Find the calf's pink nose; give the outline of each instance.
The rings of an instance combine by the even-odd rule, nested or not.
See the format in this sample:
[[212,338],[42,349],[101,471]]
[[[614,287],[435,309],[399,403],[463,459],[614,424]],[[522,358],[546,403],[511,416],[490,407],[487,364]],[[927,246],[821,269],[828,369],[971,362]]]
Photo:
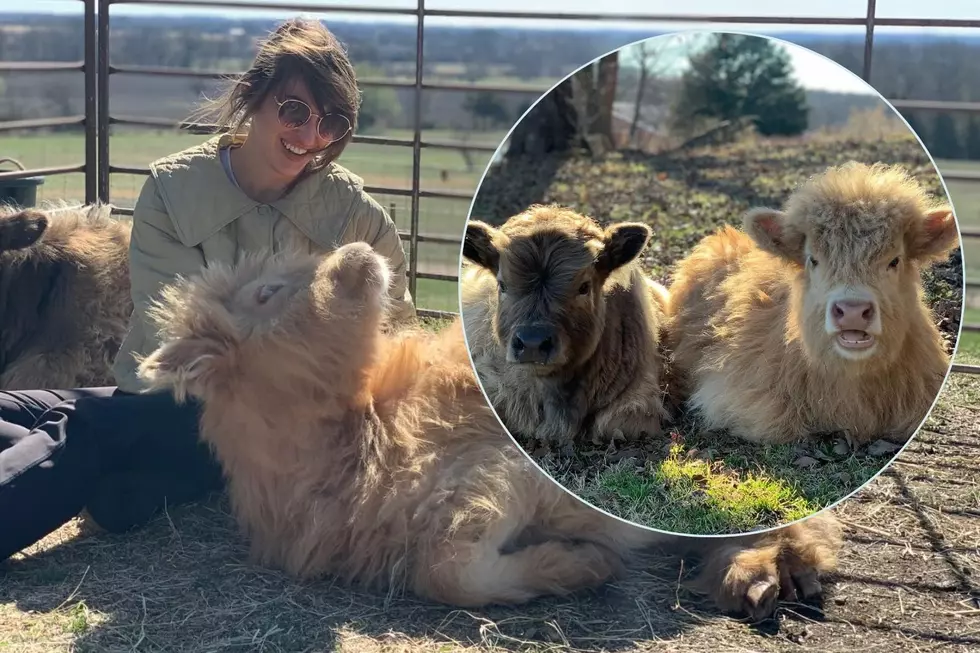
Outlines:
[[868,330],[875,316],[875,308],[872,302],[843,300],[835,302],[832,307],[832,316],[834,325],[841,330]]

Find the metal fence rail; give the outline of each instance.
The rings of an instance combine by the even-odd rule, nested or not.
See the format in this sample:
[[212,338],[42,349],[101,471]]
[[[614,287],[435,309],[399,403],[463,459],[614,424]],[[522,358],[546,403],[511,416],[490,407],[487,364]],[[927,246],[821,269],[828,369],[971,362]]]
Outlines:
[[[418,0],[415,8],[263,3],[237,0],[77,0],[84,4],[84,62],[0,62],[0,72],[53,72],[82,71],[85,76],[85,116],[0,122],[0,132],[60,126],[85,125],[85,162],[74,165],[0,173],[0,180],[27,178],[32,176],[85,173],[86,202],[109,201],[111,174],[148,174],[148,169],[110,164],[109,125],[179,128],[196,133],[208,133],[213,126],[111,114],[107,87],[111,74],[149,75],[215,79],[237,74],[229,71],[205,71],[152,66],[110,65],[108,52],[111,5],[163,5],[193,8],[274,10],[284,12],[367,14],[415,17],[417,30],[415,79],[411,82],[369,78],[358,81],[364,86],[413,89],[414,118],[412,139],[355,136],[352,142],[412,148],[412,175],[410,188],[370,186],[367,191],[411,198],[410,230],[399,234],[409,243],[409,287],[415,298],[418,278],[457,282],[457,276],[425,273],[418,271],[418,247],[420,243],[459,244],[459,239],[419,234],[419,203],[422,198],[471,200],[473,193],[423,190],[420,183],[421,151],[428,148],[493,152],[496,147],[452,141],[422,141],[422,94],[425,90],[510,92],[538,96],[549,89],[540,86],[442,82],[427,83],[423,78],[424,20],[428,17],[446,18],[555,20],[577,22],[685,23],[696,24],[713,23],[775,25],[846,26],[864,27],[865,37],[861,77],[869,83],[874,51],[875,27],[921,27],[980,28],[980,19],[877,18],[875,0],[868,0],[865,17],[833,18],[778,16],[735,16],[727,15],[560,13],[426,9],[424,0]],[[980,102],[958,102],[923,99],[888,99],[896,109],[980,113]],[[980,172],[951,171],[942,175],[947,180],[980,182]],[[980,366],[954,365],[954,372],[980,374]],[[963,239],[980,239],[980,229],[961,229]],[[453,313],[420,309],[419,314],[445,316]],[[980,332],[980,325],[963,325],[963,332]],[[980,282],[967,282],[967,289],[980,289]],[[131,214],[131,209],[122,208],[119,212]]]

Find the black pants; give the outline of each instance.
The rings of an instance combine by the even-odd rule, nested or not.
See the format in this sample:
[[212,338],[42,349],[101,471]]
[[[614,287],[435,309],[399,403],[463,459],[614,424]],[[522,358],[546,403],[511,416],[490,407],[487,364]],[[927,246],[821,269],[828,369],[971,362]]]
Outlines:
[[45,537],[85,509],[99,525],[111,531],[122,531],[143,525],[164,507],[198,499],[222,486],[221,470],[206,445],[198,439],[199,406],[191,401],[178,406],[169,393],[135,395],[110,387],[59,391],[0,391],[0,561]]

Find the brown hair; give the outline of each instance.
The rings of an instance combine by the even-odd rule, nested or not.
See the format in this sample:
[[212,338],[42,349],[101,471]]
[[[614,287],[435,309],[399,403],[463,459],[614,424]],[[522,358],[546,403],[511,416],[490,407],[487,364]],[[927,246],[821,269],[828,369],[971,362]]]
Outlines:
[[239,77],[234,79],[227,90],[216,99],[208,102],[197,115],[213,115],[219,131],[238,132],[268,97],[296,78],[306,82],[320,113],[340,113],[351,122],[351,130],[341,139],[333,143],[315,157],[308,167],[308,172],[322,169],[336,159],[348,145],[356,128],[361,98],[354,69],[343,46],[331,32],[317,20],[294,18],[280,25],[262,43],[250,68]]

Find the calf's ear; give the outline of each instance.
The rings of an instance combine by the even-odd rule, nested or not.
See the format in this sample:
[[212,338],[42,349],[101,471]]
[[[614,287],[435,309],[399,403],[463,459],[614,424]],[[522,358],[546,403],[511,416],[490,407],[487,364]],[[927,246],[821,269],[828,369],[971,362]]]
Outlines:
[[612,225],[605,230],[603,248],[597,257],[595,265],[597,270],[600,274],[607,275],[624,265],[633,261],[646,246],[652,234],[652,230],[646,224],[625,222]]
[[156,331],[160,341],[149,355],[135,355],[138,375],[152,390],[169,390],[179,403],[189,395],[204,398],[214,387],[227,382],[235,357],[234,342],[229,334],[226,311],[201,301],[195,295],[196,283],[199,276],[190,279],[178,276],[176,280],[163,287],[146,309],[148,327]]
[[0,251],[8,251],[24,249],[34,245],[42,236],[48,225],[48,220],[44,213],[33,209],[27,209],[7,216],[0,217]]
[[149,389],[170,391],[178,403],[183,402],[188,395],[202,397],[206,395],[215,377],[225,363],[220,346],[213,341],[205,338],[187,337],[164,342],[146,357],[138,357],[138,376],[148,385]]
[[785,213],[778,210],[760,207],[749,210],[746,214],[743,221],[743,229],[761,249],[780,257],[799,263],[804,265],[804,235],[789,223]]
[[915,260],[928,263],[941,261],[947,258],[952,250],[960,244],[956,221],[952,209],[947,206],[941,206],[926,212],[924,219],[916,221],[907,235],[907,249],[909,257]]
[[463,256],[480,266],[496,274],[498,270],[500,255],[497,243],[502,235],[499,231],[488,224],[478,220],[470,220],[467,225],[463,246]]

